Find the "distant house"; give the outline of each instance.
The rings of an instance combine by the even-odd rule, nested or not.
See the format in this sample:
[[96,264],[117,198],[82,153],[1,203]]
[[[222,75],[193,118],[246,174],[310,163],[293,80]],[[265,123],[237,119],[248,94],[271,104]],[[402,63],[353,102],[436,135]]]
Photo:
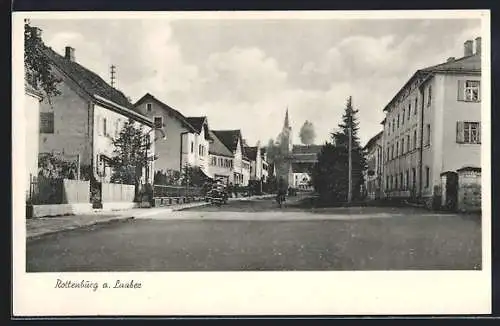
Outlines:
[[210,131],[213,142],[209,146],[209,156],[210,162],[209,173],[212,178],[218,180],[223,180],[225,184],[229,184],[230,180],[232,180],[234,159],[234,153],[227,147],[223,144],[221,140],[217,137],[213,131]]
[[363,187],[368,199],[379,199],[382,194],[382,179],[383,157],[383,130],[369,140],[363,149],[366,151],[367,168],[364,172],[364,185]]
[[25,151],[26,173],[26,181],[27,183],[25,187],[27,199],[28,198],[30,189],[31,177],[36,177],[38,173],[39,136],[40,103],[43,99],[42,93],[35,89],[27,83],[25,83],[24,113],[25,129]]
[[257,146],[245,146],[244,149],[246,156],[250,162],[250,180],[256,180],[266,182],[268,175],[267,171],[268,167],[268,163],[265,159],[265,150],[263,153],[263,148],[260,147],[260,144],[257,144]]
[[244,150],[243,141],[241,130],[213,130],[213,132],[220,141],[233,155],[233,163],[231,173],[229,177],[229,182],[236,185],[247,186],[249,182],[250,176],[250,160],[246,156],[246,154]]
[[[40,153],[57,153],[69,160],[74,160],[78,157],[82,165],[90,167],[95,178],[103,182],[109,182],[112,174],[112,169],[109,164],[114,148],[112,140],[118,136],[121,129],[125,122],[130,121],[144,130],[145,135],[149,135],[151,143],[154,143],[154,134],[150,132],[153,126],[152,120],[134,111],[132,105],[123,93],[109,85],[98,75],[77,63],[75,56],[75,49],[66,46],[64,57],[50,48],[46,47],[41,50],[49,61],[54,73],[62,81],[58,85],[59,95],[43,100],[40,111],[40,126],[39,149]],[[143,180],[148,175],[148,181],[152,181],[152,163],[142,172]],[[148,155],[153,155],[154,145]]]
[[311,181],[311,166],[306,163],[292,163],[292,170],[293,176],[292,187],[303,190],[312,190]]
[[158,158],[155,162],[155,171],[167,171],[169,170],[180,171],[187,165],[194,167],[199,167],[209,177],[209,149],[210,135],[207,118],[205,117],[186,117],[181,113],[168,105],[162,102],[149,93],[147,93],[134,104],[134,110],[146,116],[154,121],[154,127],[160,129],[165,133],[165,138],[157,141],[155,145],[155,151]]

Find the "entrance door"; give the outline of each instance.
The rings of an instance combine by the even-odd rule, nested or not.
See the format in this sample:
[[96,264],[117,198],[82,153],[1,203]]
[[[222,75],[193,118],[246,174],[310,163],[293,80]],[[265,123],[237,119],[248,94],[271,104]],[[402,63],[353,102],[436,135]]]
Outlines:
[[456,210],[457,206],[458,198],[458,174],[454,172],[451,172],[447,174],[446,183],[446,208],[453,211]]

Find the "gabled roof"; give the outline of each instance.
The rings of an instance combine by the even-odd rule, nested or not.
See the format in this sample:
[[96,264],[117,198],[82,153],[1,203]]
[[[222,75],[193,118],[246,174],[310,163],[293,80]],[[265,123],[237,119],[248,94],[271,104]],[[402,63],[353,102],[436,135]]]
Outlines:
[[[232,152],[233,152],[237,149],[238,141],[242,142],[242,139],[241,130],[237,129],[239,130],[213,130],[213,132],[220,141]],[[244,152],[244,149],[242,145],[242,151]],[[243,154],[244,157],[244,153],[241,154]]]
[[213,140],[214,141],[209,144],[209,154],[218,155],[222,156],[233,157],[233,152],[230,151],[215,134],[213,131],[209,131],[210,135],[210,136]]
[[143,103],[148,100],[152,101],[156,103],[162,108],[168,112],[171,112],[182,124],[185,127],[189,130],[194,133],[199,133],[194,126],[190,124],[186,117],[176,110],[161,101],[149,93],[147,93],[142,97],[133,105],[135,110],[137,110],[137,106],[141,105]]
[[310,173],[312,166],[310,163],[292,163],[292,172],[295,173]]
[[448,61],[447,62],[421,69],[422,71],[435,72],[481,72],[481,60],[480,55],[474,55],[468,56]]
[[91,96],[97,95],[119,105],[130,110],[133,106],[124,94],[107,83],[98,75],[74,61],[69,60],[57,53],[49,47],[44,47],[41,52],[59,69],[70,78],[87,93]]
[[371,147],[376,144],[377,141],[382,137],[383,133],[383,131],[381,131],[378,133],[370,139],[364,147],[364,149],[367,149]]
[[197,131],[199,134],[201,131],[203,126],[207,119],[204,115],[203,117],[186,117],[186,119]]
[[293,145],[292,152],[292,154],[316,154],[320,152],[322,147],[322,145]]
[[255,161],[257,158],[258,147],[254,146],[244,146],[244,150],[247,158],[253,161]]
[[480,55],[475,54],[473,55],[464,57],[436,65],[420,69],[416,71],[390,101],[384,108],[383,111],[387,111],[388,109],[400,95],[406,89],[408,85],[412,84],[416,79],[421,79],[423,80],[435,73],[481,73],[481,62]]

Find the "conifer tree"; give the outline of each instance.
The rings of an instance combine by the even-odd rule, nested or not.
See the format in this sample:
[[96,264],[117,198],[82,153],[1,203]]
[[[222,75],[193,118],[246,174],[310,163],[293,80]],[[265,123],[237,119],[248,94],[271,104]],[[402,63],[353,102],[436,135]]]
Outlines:
[[356,114],[359,112],[352,107],[352,98],[348,97],[345,110],[342,117],[342,121],[339,125],[339,130],[331,133],[331,142],[324,145],[318,156],[318,162],[315,166],[313,173],[313,183],[316,190],[322,199],[328,201],[342,202],[347,201],[349,181],[349,129],[351,129],[351,147],[352,169],[352,189],[353,199],[359,198],[360,194],[360,189],[363,182],[363,171],[366,165],[365,155],[360,143],[358,134],[359,128],[359,123]]

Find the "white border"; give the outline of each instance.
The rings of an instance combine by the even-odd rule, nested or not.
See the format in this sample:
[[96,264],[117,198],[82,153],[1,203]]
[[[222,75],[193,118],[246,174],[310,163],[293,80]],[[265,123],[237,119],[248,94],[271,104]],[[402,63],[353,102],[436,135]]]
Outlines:
[[[13,12],[13,115],[12,121],[13,139],[13,185],[24,185],[24,153],[25,135],[20,131],[25,129],[23,106],[24,92],[23,67],[23,21],[24,17],[59,19],[128,19],[139,18],[172,19],[397,19],[425,18],[430,19],[482,18],[482,71],[483,87],[482,104],[483,142],[482,146],[483,218],[483,271],[361,272],[268,272],[110,273],[25,273],[25,235],[24,200],[21,192],[13,190],[13,312],[15,316],[127,315],[203,315],[308,314],[348,315],[355,314],[482,314],[491,312],[491,211],[490,120],[490,12],[485,10],[461,11],[370,11],[234,12]],[[113,281],[117,279],[133,279],[143,282],[142,290],[124,290],[98,291],[53,289],[57,277],[75,280]]]

